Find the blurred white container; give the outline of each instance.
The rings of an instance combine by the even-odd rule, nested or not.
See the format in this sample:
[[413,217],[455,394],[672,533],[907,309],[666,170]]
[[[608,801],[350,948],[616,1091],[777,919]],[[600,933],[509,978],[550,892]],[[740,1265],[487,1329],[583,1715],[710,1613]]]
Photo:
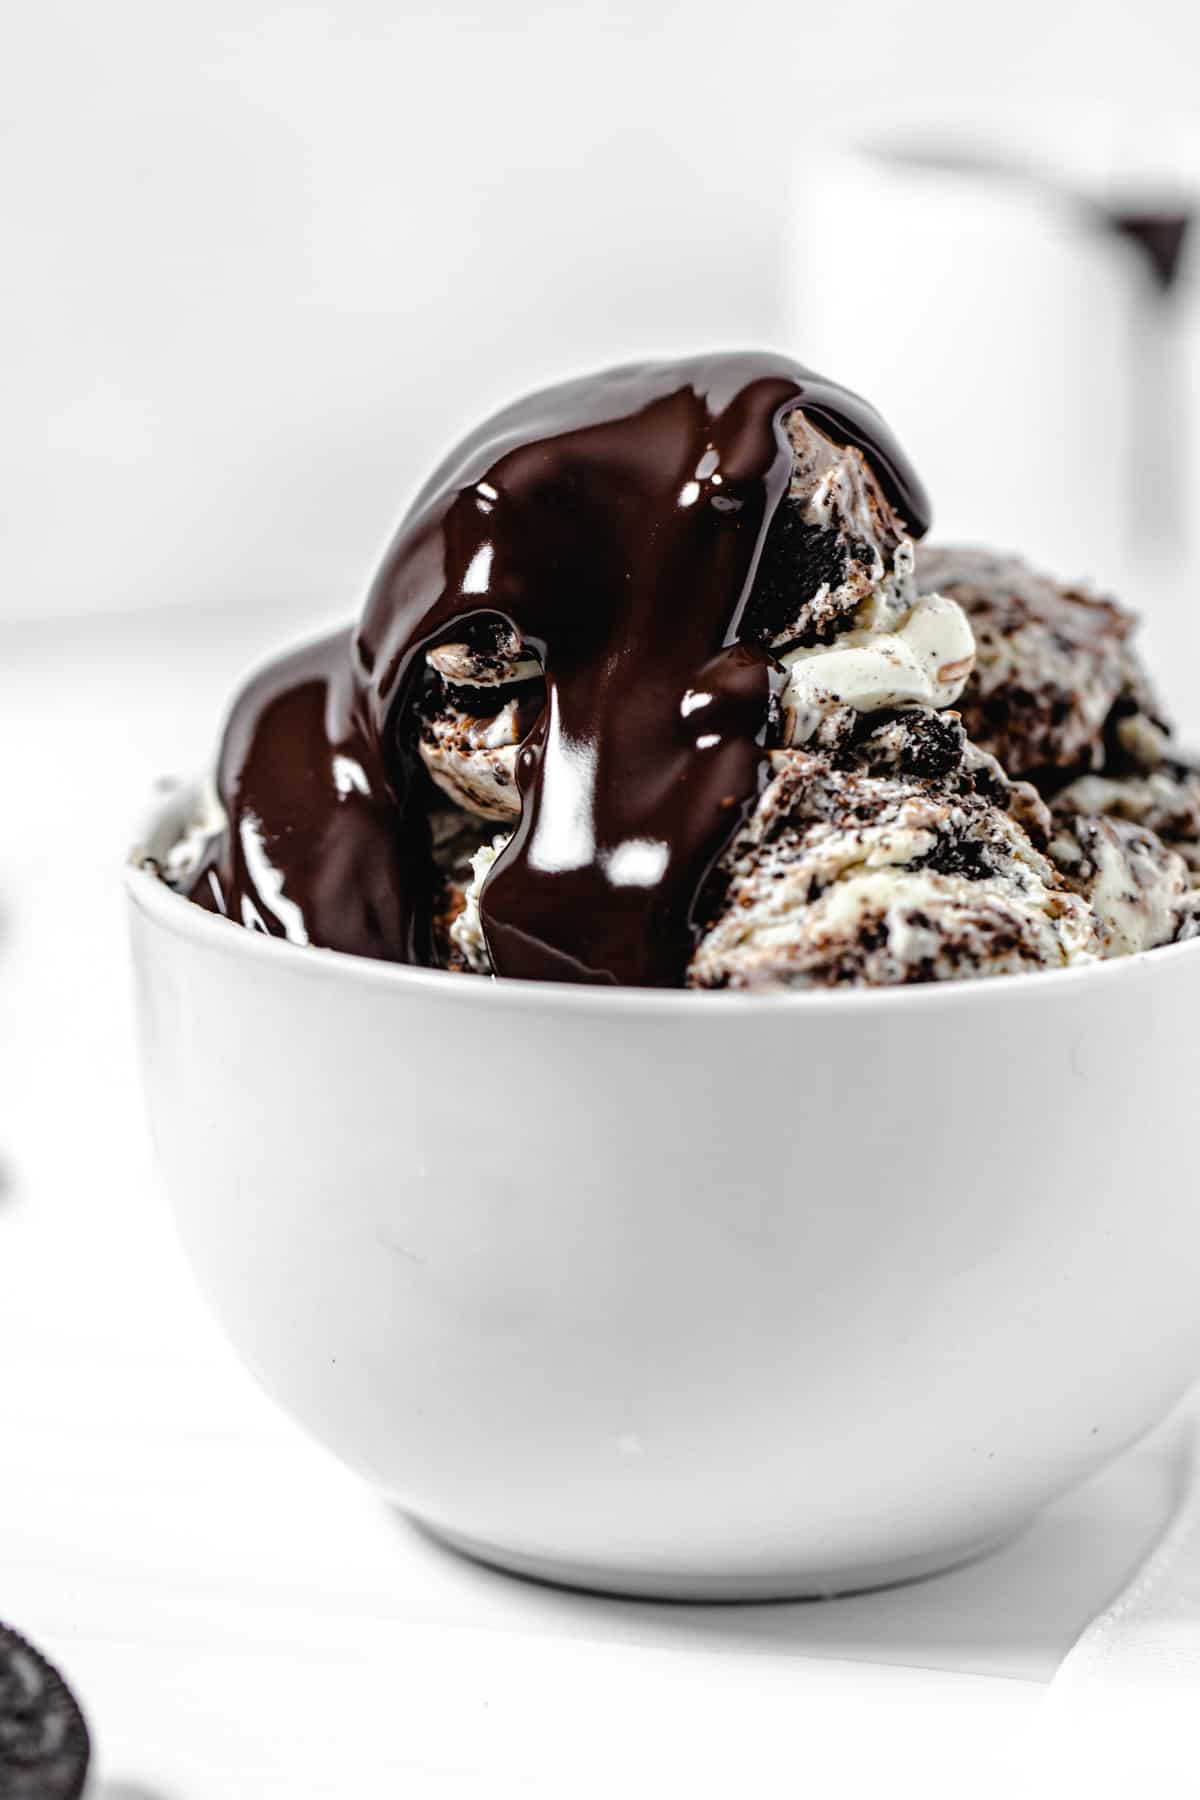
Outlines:
[[937,536],[1011,546],[1063,574],[1115,585],[1126,575],[1129,549],[1129,463],[1135,330],[1147,276],[1140,254],[1067,196],[1032,178],[934,166],[851,148],[801,160],[797,173],[787,263],[794,340],[804,359],[868,394],[894,426],[932,492]]

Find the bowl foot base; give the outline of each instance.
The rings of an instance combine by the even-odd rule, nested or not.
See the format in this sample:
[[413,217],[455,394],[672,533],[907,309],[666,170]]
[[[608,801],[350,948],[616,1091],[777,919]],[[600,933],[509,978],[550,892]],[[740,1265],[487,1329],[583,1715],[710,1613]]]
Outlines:
[[955,1543],[927,1553],[885,1561],[809,1571],[784,1567],[771,1571],[722,1573],[718,1570],[626,1567],[544,1557],[454,1531],[412,1514],[408,1515],[421,1531],[459,1554],[502,1571],[557,1586],[606,1595],[701,1603],[732,1603],[828,1598],[906,1583],[952,1570],[988,1555],[1020,1533],[1027,1523],[977,1540]]

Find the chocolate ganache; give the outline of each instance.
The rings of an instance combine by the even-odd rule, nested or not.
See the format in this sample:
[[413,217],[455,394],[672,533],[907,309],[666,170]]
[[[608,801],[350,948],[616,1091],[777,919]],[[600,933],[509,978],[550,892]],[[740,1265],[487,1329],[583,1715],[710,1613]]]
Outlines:
[[437,469],[407,514],[372,586],[358,631],[338,634],[270,666],[236,701],[219,757],[216,787],[228,821],[187,883],[191,898],[250,927],[313,944],[403,963],[432,964],[435,875],[428,818],[432,789],[415,753],[413,716],[431,647],[505,627],[542,666],[541,701],[517,757],[521,820],[481,889],[480,912],[494,971],[504,977],[680,986],[696,936],[695,909],[707,875],[760,792],[778,663],[742,622],[793,465],[784,421],[796,408],[833,442],[860,449],[882,490],[914,536],[928,528],[928,507],[919,482],[873,407],[849,391],[773,354],[738,353],[624,367],[550,388],[519,401],[482,424]]

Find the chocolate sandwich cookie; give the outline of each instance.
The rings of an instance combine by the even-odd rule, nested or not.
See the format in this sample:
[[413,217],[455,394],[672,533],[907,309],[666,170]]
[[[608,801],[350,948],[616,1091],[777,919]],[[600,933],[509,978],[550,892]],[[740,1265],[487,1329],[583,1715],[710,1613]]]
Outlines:
[[76,1800],[83,1792],[90,1755],[89,1735],[80,1708],[57,1670],[17,1632],[0,1624],[0,1800]]

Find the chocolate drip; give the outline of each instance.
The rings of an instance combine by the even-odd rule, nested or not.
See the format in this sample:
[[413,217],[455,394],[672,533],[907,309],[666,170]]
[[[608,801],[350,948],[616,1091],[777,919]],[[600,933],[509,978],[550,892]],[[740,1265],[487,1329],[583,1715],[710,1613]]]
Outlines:
[[374,736],[365,724],[352,672],[351,633],[343,630],[278,660],[250,681],[237,699],[223,738],[216,782],[229,822],[190,881],[189,896],[203,906],[270,935],[392,961],[431,962],[432,875],[429,831],[424,811],[417,805],[399,806]]
[[[543,663],[546,703],[518,759],[523,817],[483,887],[480,909],[494,968],[501,976],[678,986],[693,946],[696,894],[759,790],[775,666],[766,651],[738,641],[764,539],[790,482],[791,451],[781,422],[797,404],[830,438],[861,448],[893,506],[917,535],[929,522],[923,491],[875,411],[858,397],[779,357],[744,353],[622,368],[527,397],[481,426],[435,471],[403,525],[372,588],[349,659],[336,639],[270,671],[241,698],[225,741],[219,785],[235,826],[218,867],[208,867],[191,892],[253,924],[266,899],[269,931],[299,920],[311,941],[404,961],[428,961],[431,863],[412,738],[412,714],[425,650],[499,615]],[[362,786],[339,791],[338,763],[358,768]]]

